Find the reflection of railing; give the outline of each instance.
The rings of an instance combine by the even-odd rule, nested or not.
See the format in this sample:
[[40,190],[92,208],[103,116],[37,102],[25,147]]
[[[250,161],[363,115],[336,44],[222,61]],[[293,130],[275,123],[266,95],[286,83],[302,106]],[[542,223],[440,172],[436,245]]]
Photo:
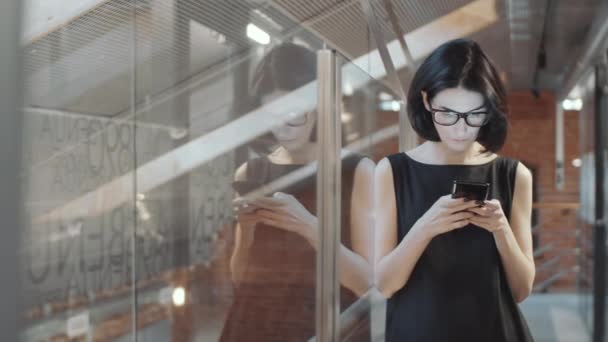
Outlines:
[[[541,264],[536,266],[536,274],[544,274],[551,272],[548,277],[533,287],[533,292],[546,292],[552,285],[572,272],[579,272],[579,266],[577,265],[569,267],[565,269],[559,270],[560,263],[563,259],[563,257],[571,254],[578,255],[580,251],[578,247],[566,249]],[[553,244],[547,244],[535,250],[534,255],[535,259],[540,257],[543,255],[556,249]]]
[[573,266],[567,269],[559,271],[548,278],[542,282],[534,286],[533,291],[536,292],[545,292],[556,282],[561,279],[565,277],[572,272],[577,273],[579,270],[579,266]]
[[[339,341],[348,341],[352,334],[356,332],[358,328],[369,329],[371,330],[371,341],[379,341],[384,340],[383,324],[379,327],[381,331],[375,331],[373,322],[375,315],[374,317],[373,311],[378,309],[383,311],[386,299],[374,288],[372,288],[340,314],[339,321]],[[318,340],[313,336],[307,342],[315,342]]]
[[[572,239],[571,246],[564,247],[564,242],[560,243],[557,241],[549,241],[536,247],[533,252],[536,265],[536,275],[537,281],[533,288],[533,292],[546,292],[559,281],[564,279],[574,273],[578,273],[581,268],[577,265],[568,265],[567,257],[575,257],[579,256],[581,252],[576,240],[580,235],[577,227],[572,227],[572,231],[564,232],[553,232],[549,231],[543,232],[540,225],[537,225],[532,228],[532,233],[536,236],[540,235],[544,238],[548,236],[557,237],[561,239]],[[541,203],[533,203],[533,209],[578,210],[579,203],[561,202]]]

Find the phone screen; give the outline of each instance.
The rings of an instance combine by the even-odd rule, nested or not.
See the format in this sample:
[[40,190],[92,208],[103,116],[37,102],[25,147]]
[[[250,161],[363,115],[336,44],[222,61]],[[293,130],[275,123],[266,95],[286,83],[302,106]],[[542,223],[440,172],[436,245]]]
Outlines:
[[233,181],[232,184],[233,189],[236,190],[239,195],[243,196],[250,192],[254,191],[262,186],[260,183],[251,181]]
[[466,182],[460,181],[454,181],[452,192],[452,198],[460,198],[464,197],[470,200],[483,201],[487,199],[489,190],[489,183]]

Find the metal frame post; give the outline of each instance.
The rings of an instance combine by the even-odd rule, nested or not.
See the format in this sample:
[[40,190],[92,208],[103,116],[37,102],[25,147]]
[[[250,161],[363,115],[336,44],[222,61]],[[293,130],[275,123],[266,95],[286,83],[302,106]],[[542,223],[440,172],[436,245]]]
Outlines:
[[565,141],[564,132],[564,112],[560,102],[556,101],[555,143],[556,153],[555,185],[557,190],[562,191],[564,190],[565,182],[565,168],[564,145]]
[[316,329],[317,341],[324,342],[337,341],[339,332],[339,291],[337,254],[340,242],[341,218],[341,124],[341,95],[340,66],[339,59],[334,50],[323,49],[317,52],[318,64],[318,152],[319,164],[317,176],[317,216],[319,220],[319,239],[317,255],[316,304]]
[[607,126],[608,114],[608,64],[606,55],[604,55],[600,62],[595,66],[596,80],[595,85],[595,94],[594,143],[595,193],[595,218],[593,226],[594,260],[593,319],[593,341],[596,342],[604,341],[606,320],[606,231],[604,214],[605,188],[604,169],[606,165],[606,156],[607,140],[606,133],[603,129]]
[[21,298],[24,294],[20,291],[21,265],[19,257],[19,250],[22,245],[20,238],[22,223],[23,206],[21,188],[21,180],[19,175],[21,168],[21,149],[23,124],[22,113],[18,108],[22,108],[22,87],[20,54],[19,43],[22,23],[21,1],[15,0],[2,0],[0,6],[0,145],[3,162],[0,167],[0,178],[2,193],[2,198],[0,206],[0,214],[3,226],[0,242],[0,268],[2,272],[2,280],[0,284],[0,294],[2,306],[0,310],[0,329],[3,341],[17,341],[21,323],[20,319],[22,315]]

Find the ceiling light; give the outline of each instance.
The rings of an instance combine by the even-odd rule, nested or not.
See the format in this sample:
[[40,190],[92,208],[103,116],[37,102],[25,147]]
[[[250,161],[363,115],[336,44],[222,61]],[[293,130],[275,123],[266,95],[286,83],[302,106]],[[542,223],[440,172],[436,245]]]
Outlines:
[[342,123],[349,123],[351,122],[353,118],[353,114],[348,112],[343,112],[341,115],[341,119]]
[[353,86],[349,83],[345,83],[343,89],[343,94],[347,96],[351,96],[354,92]]
[[269,44],[270,42],[270,35],[263,30],[261,29],[257,26],[251,23],[250,22],[247,26],[247,36],[252,40],[260,44],[265,45]]
[[386,92],[380,92],[378,95],[378,99],[382,101],[388,101],[393,100],[393,96],[390,94]]
[[562,108],[565,110],[571,110],[580,111],[582,108],[583,103],[581,98],[578,98],[574,99],[565,99],[562,103]]
[[381,101],[380,104],[380,109],[386,111],[399,111],[401,107],[400,101],[392,100],[390,101]]

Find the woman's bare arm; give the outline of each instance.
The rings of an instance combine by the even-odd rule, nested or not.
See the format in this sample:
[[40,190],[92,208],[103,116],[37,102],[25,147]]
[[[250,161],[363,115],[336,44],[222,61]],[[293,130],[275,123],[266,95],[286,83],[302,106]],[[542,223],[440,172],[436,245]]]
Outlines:
[[345,229],[350,229],[351,245],[352,251],[342,245],[340,247],[339,257],[340,271],[340,282],[359,296],[363,295],[371,288],[372,280],[372,274],[371,270],[373,251],[373,183],[375,168],[375,164],[371,159],[363,158],[357,165],[354,173],[353,186],[350,204],[350,217],[351,227],[345,227]]
[[388,158],[383,158],[376,167],[374,184],[375,220],[375,258],[374,283],[377,288],[385,297],[389,298],[397,291],[405,286],[415,265],[430,241],[429,236],[419,233],[420,230],[412,229],[397,245],[397,211],[392,169]]
[[[238,221],[235,223],[235,237],[234,246],[230,261],[230,266],[232,281],[236,284],[240,283],[244,272],[250,247],[253,241],[254,231],[254,227],[245,227],[249,229],[244,229]],[[246,162],[239,167],[235,173],[234,180],[246,180],[247,164]]]
[[531,293],[535,276],[535,269],[532,246],[531,221],[532,199],[532,177],[530,172],[523,164],[519,163],[516,170],[516,179],[509,226],[500,232],[494,234],[495,241],[505,270],[508,283],[517,302],[521,302]]

